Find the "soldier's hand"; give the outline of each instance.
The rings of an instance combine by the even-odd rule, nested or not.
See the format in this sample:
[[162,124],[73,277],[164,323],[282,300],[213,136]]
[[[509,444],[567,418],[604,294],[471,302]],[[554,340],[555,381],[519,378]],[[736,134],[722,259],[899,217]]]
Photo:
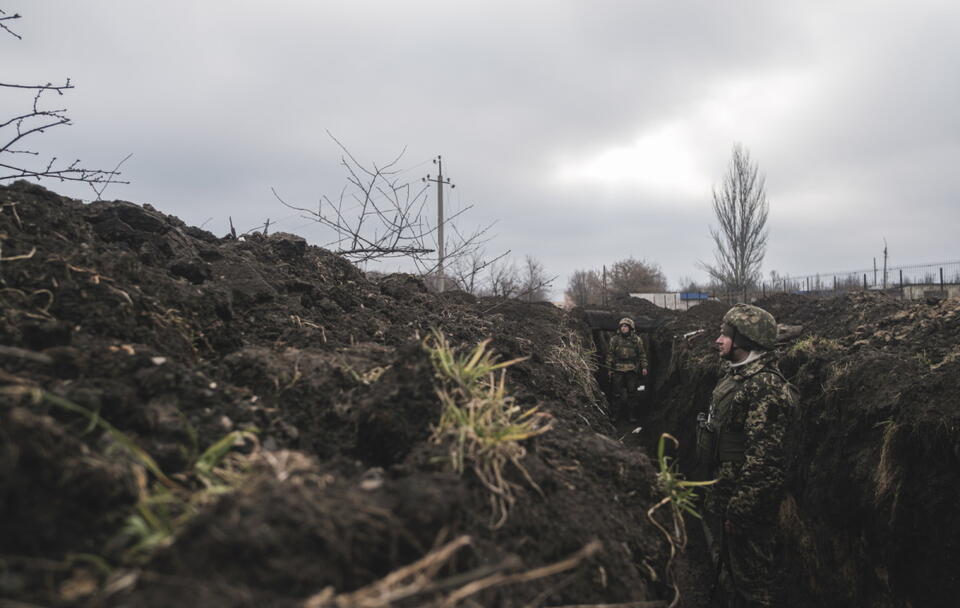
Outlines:
[[642,374],[643,376],[647,376],[648,374],[648,370],[647,368],[643,368],[642,370]]
[[724,520],[724,529],[727,534],[732,535],[737,535],[738,531],[736,527],[730,520]]

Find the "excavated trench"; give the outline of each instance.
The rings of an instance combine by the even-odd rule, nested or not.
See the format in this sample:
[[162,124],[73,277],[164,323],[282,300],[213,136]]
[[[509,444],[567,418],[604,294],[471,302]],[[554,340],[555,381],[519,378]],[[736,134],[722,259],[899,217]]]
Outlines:
[[[802,397],[788,435],[788,495],[780,507],[778,528],[781,606],[831,606],[954,606],[960,587],[960,526],[953,515],[960,497],[960,300],[899,301],[883,294],[855,293],[830,299],[780,294],[755,303],[773,313],[785,332],[779,345],[782,372],[799,388]],[[709,302],[672,318],[650,334],[655,370],[640,442],[649,447],[658,433],[668,432],[680,439],[680,463],[694,463],[695,416],[706,406],[720,369],[712,344],[726,306]],[[713,575],[695,526],[691,526],[690,573],[681,586],[693,605],[707,605],[702,587]]]
[[[638,432],[610,425],[603,396],[586,366],[590,343],[604,344],[604,329],[585,311],[428,292],[418,278],[399,274],[372,282],[348,262],[288,234],[221,239],[148,207],[117,201],[85,205],[23,182],[0,188],[0,361],[0,600],[52,606],[483,606],[668,605],[678,583],[684,607],[708,606],[711,566],[693,525],[689,548],[670,565],[670,543],[646,511],[662,498],[650,453],[662,431],[680,439],[679,462],[691,462],[693,422],[717,380],[717,359],[709,345],[725,308],[709,302],[683,313],[668,313],[638,301],[615,302],[613,311],[634,314],[648,336],[653,367]],[[958,419],[960,302],[904,303],[871,294],[832,300],[781,297],[758,303],[801,332],[782,344],[782,368],[803,394],[790,437],[789,497],[780,509],[785,606],[947,606],[958,591]],[[496,501],[475,469],[451,467],[451,442],[434,436],[442,411],[436,364],[424,348],[424,338],[437,328],[459,349],[487,340],[504,360],[524,358],[507,370],[507,396],[520,411],[536,408],[545,431],[517,443],[524,450],[500,469],[510,491],[508,519],[495,527]],[[663,509],[654,516],[660,525],[670,525]]]

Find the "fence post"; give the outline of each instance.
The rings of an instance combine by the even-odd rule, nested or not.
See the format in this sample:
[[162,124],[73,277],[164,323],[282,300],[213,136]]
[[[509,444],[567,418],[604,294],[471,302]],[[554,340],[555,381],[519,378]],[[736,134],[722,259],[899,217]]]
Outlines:
[[945,289],[944,288],[944,276],[943,269],[941,266],[939,269],[941,290]]
[[863,290],[866,291],[867,289],[867,275],[868,274],[864,273],[863,278]]
[[903,286],[903,272],[901,268],[899,271],[899,281],[900,287],[902,290]]

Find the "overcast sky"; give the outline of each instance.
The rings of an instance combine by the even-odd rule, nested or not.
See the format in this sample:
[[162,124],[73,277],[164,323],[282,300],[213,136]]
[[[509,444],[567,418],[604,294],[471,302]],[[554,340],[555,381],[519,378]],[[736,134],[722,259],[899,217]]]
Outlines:
[[[445,172],[458,187],[447,195],[452,210],[474,205],[459,221],[463,230],[497,221],[489,251],[535,256],[558,281],[554,296],[559,297],[572,270],[598,267],[629,256],[659,264],[674,288],[682,278],[705,279],[697,260],[713,261],[711,190],[723,177],[735,141],[744,144],[767,178],[770,237],[763,271],[798,275],[868,268],[888,240],[892,265],[957,260],[960,211],[960,3],[953,1],[770,2],[754,1],[403,1],[89,0],[0,0],[0,9],[24,17],[9,24],[24,40],[0,35],[0,82],[42,83],[70,78],[77,88],[52,103],[66,106],[74,124],[34,138],[31,149],[109,168],[132,152],[122,171],[131,184],[112,186],[104,196],[145,203],[222,236],[230,215],[239,229],[252,228],[269,216],[277,229],[301,234],[317,245],[327,240],[316,227],[276,202],[269,189],[274,186],[286,199],[312,207],[323,194],[335,199],[346,181],[330,131],[361,161],[385,163],[407,147],[400,165],[412,183],[435,170],[429,159],[442,153]],[[31,99],[0,90],[0,119],[21,111]],[[90,188],[43,182],[58,193],[90,200]]]

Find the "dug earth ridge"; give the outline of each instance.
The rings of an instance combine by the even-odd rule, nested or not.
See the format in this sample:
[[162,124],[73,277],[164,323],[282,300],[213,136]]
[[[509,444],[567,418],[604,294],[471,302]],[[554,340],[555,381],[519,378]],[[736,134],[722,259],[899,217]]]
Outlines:
[[[601,550],[559,574],[481,591],[466,600],[482,606],[562,605],[653,600],[673,597],[666,575],[670,546],[645,513],[659,499],[653,466],[646,453],[614,441],[602,396],[552,361],[588,337],[583,326],[555,306],[473,298],[463,293],[431,294],[414,275],[391,275],[373,282],[347,261],[288,233],[222,239],[151,208],[121,201],[82,204],[26,182],[0,188],[0,298],[2,302],[0,398],[0,598],[45,605],[172,606],[296,606],[327,589],[339,595],[370,585],[464,534],[473,540],[433,576],[445,580],[511,563],[510,573],[522,573],[567,559],[597,539]],[[523,472],[509,464],[503,471],[516,492],[506,524],[492,529],[490,493],[470,471],[454,473],[444,448],[429,439],[441,412],[435,372],[422,341],[438,329],[457,347],[471,348],[488,337],[503,360],[526,358],[508,369],[507,389],[521,410],[535,407],[551,417],[552,429],[524,442]],[[205,493],[195,473],[199,457],[231,432],[248,431],[221,466],[228,488]],[[178,493],[192,487],[189,517],[164,518],[162,483],[119,439],[121,433],[153,460]],[[84,409],[68,410],[41,395],[52,395]],[[423,597],[391,605],[421,605]]]
[[[670,545],[645,513],[662,498],[650,456],[662,431],[680,439],[680,464],[693,463],[694,419],[706,405],[720,369],[711,344],[726,307],[712,301],[678,314],[635,301],[614,302],[608,312],[644,316],[653,369],[638,434],[609,424],[605,400],[576,358],[605,340],[590,315],[547,305],[429,293],[420,279],[406,274],[370,279],[348,262],[291,234],[222,239],[149,207],[120,201],[84,204],[22,181],[0,189],[0,539],[0,599],[59,606],[298,606],[324,592],[340,595],[372,585],[463,534],[473,540],[432,575],[448,582],[477,572],[524,573],[566,559],[598,539],[600,551],[558,575],[485,589],[460,603],[466,606],[561,606],[671,601]],[[829,300],[779,295],[756,303],[803,331],[780,344],[783,371],[802,393],[789,438],[789,495],[779,510],[785,606],[951,606],[958,595],[960,472],[960,301],[902,302],[877,294],[853,294]],[[433,330],[441,330],[456,347],[471,348],[486,338],[503,359],[525,358],[507,371],[507,389],[521,410],[535,408],[551,417],[552,429],[524,442],[523,470],[504,468],[517,496],[504,526],[492,529],[490,493],[472,472],[454,473],[445,447],[430,440],[441,413],[435,369],[422,344]],[[151,457],[173,486],[193,492],[189,515],[169,522],[171,533],[150,536],[132,526],[145,503],[158,513],[164,486],[120,437]],[[708,606],[710,579],[705,550],[696,547],[675,560],[685,608]],[[210,492],[195,474],[202,455],[232,432],[239,437],[220,466],[226,486]],[[71,411],[40,395],[52,395],[84,409]],[[390,605],[424,605],[422,594]]]

